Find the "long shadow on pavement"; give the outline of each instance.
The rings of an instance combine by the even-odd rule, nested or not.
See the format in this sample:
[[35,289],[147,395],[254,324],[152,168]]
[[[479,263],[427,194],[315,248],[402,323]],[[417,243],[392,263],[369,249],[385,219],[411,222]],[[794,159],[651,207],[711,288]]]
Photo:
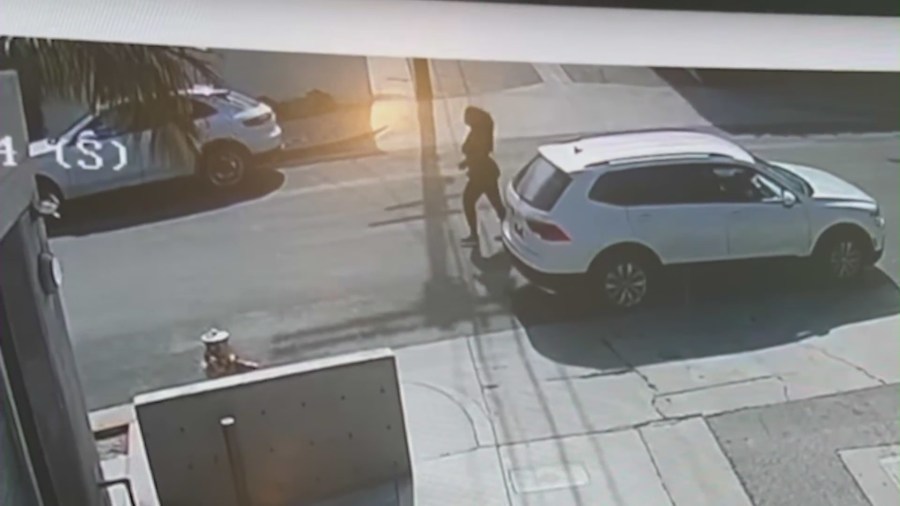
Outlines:
[[773,347],[825,335],[842,326],[900,314],[900,292],[884,272],[872,269],[858,284],[846,287],[827,287],[815,281],[809,272],[793,263],[777,264],[761,263],[743,268],[732,266],[703,267],[669,274],[674,278],[666,284],[672,288],[653,307],[627,314],[601,313],[587,303],[571,303],[526,287],[514,296],[514,307],[535,350],[550,359],[560,363],[590,367],[602,370],[622,367],[616,355],[586,356],[583,350],[595,348],[587,345],[599,339],[637,351],[629,353],[630,367],[670,361],[726,355]]
[[437,136],[435,126],[433,92],[428,63],[424,60],[413,60],[420,136],[423,216],[425,227],[425,236],[429,267],[429,277],[423,289],[422,309],[426,325],[446,329],[466,319],[471,313],[470,294],[463,280],[451,272],[450,267],[462,260],[456,257],[457,249],[449,246],[452,240],[446,219],[448,212],[445,179],[441,176],[437,148]]
[[[438,338],[458,335],[459,331],[469,333],[469,325],[477,327],[481,304],[485,302],[472,293],[463,276],[463,259],[447,220],[448,216],[460,212],[449,207],[447,200],[455,196],[447,192],[447,179],[441,175],[434,117],[434,104],[428,67],[416,69],[417,106],[420,134],[420,158],[422,194],[421,200],[403,203],[387,210],[398,211],[420,208],[422,212],[412,216],[402,216],[392,220],[369,223],[371,227],[422,220],[424,224],[424,241],[428,264],[428,277],[424,283],[420,300],[410,307],[378,314],[349,318],[338,323],[311,328],[273,337],[273,350],[270,356],[274,361],[288,360],[302,353],[307,356],[317,355],[316,342],[326,342],[332,344],[351,342],[366,346],[365,342],[392,345],[392,337],[428,329],[440,332],[427,334]],[[493,276],[491,286],[498,286]]]
[[79,236],[117,230],[169,220],[224,208],[264,197],[280,188],[285,180],[284,175],[276,171],[264,170],[257,172],[238,188],[216,191],[204,187],[201,182],[190,178],[183,178],[104,193],[67,202],[62,210],[60,219],[48,221],[48,233],[50,237]]
[[[519,280],[504,253],[484,258],[473,250],[470,260],[477,270],[474,281],[484,287],[487,294],[480,297],[467,292],[448,278],[445,285],[435,285],[432,279],[427,286],[442,286],[441,290],[427,295],[419,305],[379,314],[362,316],[274,337],[272,359],[277,362],[321,354],[319,345],[355,343],[355,346],[405,346],[470,334],[468,329],[451,329],[456,324],[486,318],[494,322],[486,332],[511,329],[519,321],[536,351],[557,362],[601,369],[621,368],[621,362],[603,363],[613,357],[586,356],[583,351],[597,348],[590,343],[602,339],[641,343],[648,353],[642,364],[722,355],[772,347],[830,333],[838,327],[900,314],[900,291],[882,270],[871,270],[858,285],[850,287],[824,287],[810,279],[810,275],[789,265],[727,266],[695,269],[690,283],[685,280],[685,272],[670,272],[666,292],[650,307],[627,314],[617,314],[601,309],[586,299],[576,300],[549,294]],[[444,328],[450,331],[410,342],[407,335],[425,328]]]

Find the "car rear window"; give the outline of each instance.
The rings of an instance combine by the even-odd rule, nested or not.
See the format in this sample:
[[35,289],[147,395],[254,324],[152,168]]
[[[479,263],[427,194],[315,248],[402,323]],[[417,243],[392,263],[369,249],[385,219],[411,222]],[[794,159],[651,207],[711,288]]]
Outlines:
[[255,107],[260,103],[256,100],[243,94],[233,91],[227,91],[225,92],[217,93],[213,95],[216,99],[221,100],[239,109],[247,109]]
[[539,155],[517,176],[514,186],[517,194],[530,205],[545,212],[551,210],[571,182],[571,177]]

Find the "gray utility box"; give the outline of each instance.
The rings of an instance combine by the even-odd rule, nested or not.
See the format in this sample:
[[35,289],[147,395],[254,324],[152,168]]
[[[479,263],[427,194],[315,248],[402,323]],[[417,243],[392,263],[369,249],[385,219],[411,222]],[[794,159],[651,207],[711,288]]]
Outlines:
[[161,506],[266,506],[411,504],[411,460],[396,363],[392,352],[385,350],[348,355],[260,370],[137,396],[135,407],[152,474]]

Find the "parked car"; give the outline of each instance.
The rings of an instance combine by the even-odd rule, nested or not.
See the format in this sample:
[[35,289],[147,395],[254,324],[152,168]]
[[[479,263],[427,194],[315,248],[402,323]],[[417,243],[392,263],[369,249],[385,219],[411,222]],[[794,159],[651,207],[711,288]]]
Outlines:
[[535,284],[557,291],[574,283],[587,288],[598,300],[618,308],[631,308],[644,303],[657,286],[660,267],[682,264],[778,257],[805,257],[814,261],[824,275],[837,280],[851,280],[881,257],[885,239],[885,221],[875,200],[856,186],[821,169],[762,159],[730,140],[708,133],[674,130],[653,130],[610,134],[539,147],[537,156],[516,175],[505,191],[508,210],[502,233],[503,242],[521,272]]
[[[212,187],[221,188],[239,184],[260,158],[282,147],[282,132],[271,107],[234,90],[203,86],[197,86],[183,93],[189,98],[197,130],[198,156],[195,163],[168,163],[151,144],[152,133],[159,125],[137,125],[127,129],[118,126],[122,122],[113,120],[127,104],[106,108],[101,113],[84,115],[56,138],[30,143],[29,153],[38,165],[37,183],[40,194],[54,194],[60,201],[106,191],[184,176],[199,176]],[[88,144],[84,140],[97,141]]]

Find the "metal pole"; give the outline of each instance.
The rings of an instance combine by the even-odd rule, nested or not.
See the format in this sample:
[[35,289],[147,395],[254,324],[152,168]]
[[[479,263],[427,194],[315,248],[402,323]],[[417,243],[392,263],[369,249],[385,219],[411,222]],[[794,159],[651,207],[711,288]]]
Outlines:
[[238,506],[251,506],[246,483],[246,478],[245,469],[236,434],[236,421],[234,417],[225,417],[220,420],[220,425],[222,429],[226,447],[228,461],[231,471],[237,503]]

